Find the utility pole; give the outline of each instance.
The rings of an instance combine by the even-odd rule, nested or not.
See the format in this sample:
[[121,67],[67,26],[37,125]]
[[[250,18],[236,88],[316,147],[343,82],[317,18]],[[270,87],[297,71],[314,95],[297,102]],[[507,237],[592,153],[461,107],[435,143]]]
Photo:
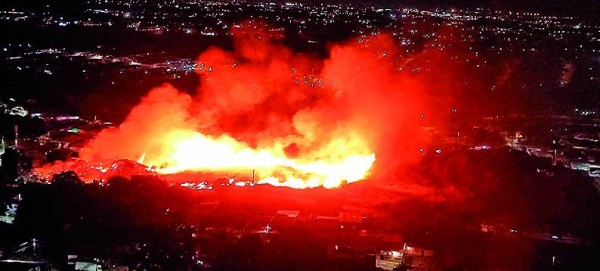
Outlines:
[[14,125],[15,140],[14,141],[14,149],[17,149],[18,147],[19,132],[19,128],[18,125]]

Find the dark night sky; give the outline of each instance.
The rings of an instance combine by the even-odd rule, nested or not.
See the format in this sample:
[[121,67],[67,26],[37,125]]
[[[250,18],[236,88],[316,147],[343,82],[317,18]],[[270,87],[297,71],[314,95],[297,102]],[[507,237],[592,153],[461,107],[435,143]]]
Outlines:
[[600,13],[600,0],[367,0],[352,0],[348,1],[334,0],[300,0],[300,2],[307,2],[314,3],[329,2],[367,4],[367,5],[374,4],[394,5],[401,6],[444,7],[479,7],[504,10],[519,11],[534,11],[553,14],[577,15],[596,16]]
[[[481,7],[495,9],[518,11],[536,11],[544,13],[572,15],[576,15],[597,16],[600,12],[600,0],[482,0],[384,0],[289,0],[295,2],[318,3],[348,3],[372,5],[400,6],[439,7]],[[53,3],[54,7],[58,6],[67,9],[77,9],[77,7],[82,7],[85,0],[3,0],[0,6],[20,6],[43,7],[47,3]],[[284,2],[287,0],[269,0],[267,1]],[[257,2],[261,0],[246,0],[249,2]]]
[[402,2],[413,4],[426,3],[430,5],[446,5],[450,6],[455,5],[460,6],[485,7],[495,9],[527,11],[556,12],[570,14],[588,13],[593,9],[598,9],[600,1],[596,0],[486,0],[482,1],[472,0],[427,0],[423,1],[413,0],[407,0]]

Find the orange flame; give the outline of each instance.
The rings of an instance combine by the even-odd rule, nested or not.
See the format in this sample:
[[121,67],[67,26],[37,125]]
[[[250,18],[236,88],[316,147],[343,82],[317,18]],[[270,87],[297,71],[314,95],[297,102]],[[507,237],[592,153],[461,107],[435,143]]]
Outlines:
[[257,183],[300,188],[323,186],[327,188],[339,187],[344,181],[350,183],[366,178],[375,160],[375,155],[371,153],[359,138],[339,138],[331,142],[322,149],[295,159],[287,157],[283,150],[284,144],[278,143],[269,148],[254,149],[228,136],[213,138],[194,131],[186,130],[177,130],[167,134],[162,141],[157,143],[162,145],[161,152],[153,153],[144,152],[142,163],[159,166],[156,171],[163,174],[173,174],[188,171],[215,172],[243,172],[256,171],[260,177]]

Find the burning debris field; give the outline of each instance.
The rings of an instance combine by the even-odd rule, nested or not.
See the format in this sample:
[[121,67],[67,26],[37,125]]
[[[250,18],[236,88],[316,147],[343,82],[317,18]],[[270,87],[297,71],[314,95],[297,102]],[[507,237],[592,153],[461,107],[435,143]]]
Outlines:
[[34,172],[43,179],[64,170],[71,170],[86,181],[102,181],[112,176],[145,175],[149,174],[175,176],[179,174],[225,172],[231,175],[240,175],[257,183],[297,188],[320,187],[333,188],[345,183],[355,182],[414,161],[420,156],[418,151],[424,142],[419,134],[423,125],[425,94],[420,83],[399,67],[404,58],[391,35],[383,34],[369,36],[329,45],[329,56],[325,58],[297,52],[283,45],[278,36],[270,32],[268,25],[255,21],[250,21],[231,29],[234,50],[226,50],[213,47],[201,53],[194,67],[200,79],[198,88],[191,92],[181,91],[168,83],[150,90],[132,110],[120,126],[105,129],[80,150],[78,160],[57,163],[37,168]]

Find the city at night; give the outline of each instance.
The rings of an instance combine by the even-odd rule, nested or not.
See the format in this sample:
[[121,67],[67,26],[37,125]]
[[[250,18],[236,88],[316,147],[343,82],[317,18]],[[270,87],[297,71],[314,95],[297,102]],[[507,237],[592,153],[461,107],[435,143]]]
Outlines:
[[600,2],[590,0],[478,1],[467,0],[275,1],[213,0],[11,0],[0,3],[0,218],[0,270],[143,271],[166,270],[345,270],[388,271],[489,270],[600,270],[600,16]]

